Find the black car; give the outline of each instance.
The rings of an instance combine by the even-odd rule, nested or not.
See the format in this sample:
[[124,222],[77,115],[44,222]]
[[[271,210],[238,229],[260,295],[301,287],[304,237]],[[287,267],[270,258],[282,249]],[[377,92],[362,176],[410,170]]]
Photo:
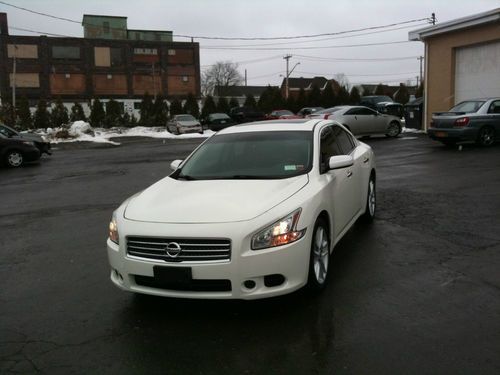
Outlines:
[[384,95],[373,95],[371,96],[365,96],[361,97],[360,101],[360,105],[363,106],[368,107],[381,113],[396,116],[403,119],[404,113],[404,108],[402,104],[394,102],[391,97]]
[[50,142],[46,141],[43,137],[37,134],[27,133],[21,133],[11,128],[4,124],[0,124],[0,134],[1,134],[8,138],[16,139],[24,141],[29,141],[33,142],[40,152],[40,154],[47,153],[45,154],[51,155],[51,146]]
[[482,146],[492,146],[496,141],[500,141],[500,97],[498,98],[488,98],[469,100],[460,103],[456,105],[447,112],[439,112],[433,113],[431,124],[427,132],[430,138],[441,142],[446,145],[453,145],[460,142],[474,142]]
[[8,138],[0,132],[0,159],[2,163],[9,167],[19,167],[25,163],[38,160],[41,154],[39,150],[32,141],[23,140],[14,138]]
[[225,113],[212,113],[205,118],[201,120],[202,125],[207,126],[210,130],[217,131],[221,130],[225,128],[237,124],[234,120]]
[[261,121],[266,120],[266,116],[263,112],[253,108],[249,107],[233,107],[230,110],[229,116],[237,123],[243,123],[257,121]]
[[307,116],[313,114],[317,113],[316,112],[324,110],[324,107],[304,107],[297,112],[297,115],[305,118]]

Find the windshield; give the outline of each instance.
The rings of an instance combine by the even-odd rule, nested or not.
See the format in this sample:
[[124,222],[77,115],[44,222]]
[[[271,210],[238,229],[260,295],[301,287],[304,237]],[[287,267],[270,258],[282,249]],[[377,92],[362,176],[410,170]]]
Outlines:
[[200,179],[277,179],[291,177],[307,173],[312,168],[312,152],[313,144],[312,131],[264,131],[215,135],[202,145],[186,162],[180,171],[172,177],[191,180]]
[[212,120],[221,119],[229,119],[229,116],[227,114],[221,113],[214,113],[216,114],[211,114],[207,117]]
[[315,112],[315,114],[323,114],[336,112],[340,110],[345,107],[339,106],[335,107],[333,107],[319,111]]
[[457,112],[474,113],[478,111],[481,106],[486,102],[482,101],[465,101],[458,104],[449,110],[449,112]]
[[12,137],[18,134],[12,129],[5,125],[1,124],[0,125],[0,133],[2,134],[6,137]]
[[274,111],[272,114],[277,116],[292,115],[294,114],[290,111],[286,110],[277,110],[279,111]]
[[189,115],[178,115],[177,117],[176,115],[176,120],[179,121],[196,121],[196,120],[193,116]]

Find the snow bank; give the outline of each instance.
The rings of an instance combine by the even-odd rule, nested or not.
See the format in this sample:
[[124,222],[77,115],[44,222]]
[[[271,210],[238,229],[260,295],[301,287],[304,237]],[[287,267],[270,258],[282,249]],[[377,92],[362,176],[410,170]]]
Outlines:
[[403,127],[402,130],[403,133],[408,133],[421,134],[425,134],[425,132],[424,131],[419,129],[409,128]]
[[75,137],[79,137],[85,135],[91,135],[94,133],[93,129],[89,123],[82,121],[76,121],[71,124],[71,125],[68,131],[71,136]]

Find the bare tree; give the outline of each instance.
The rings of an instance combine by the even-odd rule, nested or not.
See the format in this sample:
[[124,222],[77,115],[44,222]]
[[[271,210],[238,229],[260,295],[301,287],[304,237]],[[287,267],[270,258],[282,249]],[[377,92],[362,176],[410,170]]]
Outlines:
[[333,78],[337,81],[340,86],[346,88],[346,90],[348,90],[350,86],[350,83],[347,77],[344,73],[337,73],[339,74],[335,74]]
[[243,78],[238,69],[238,64],[228,61],[219,61],[203,72],[201,80],[201,88],[203,95],[213,95],[216,86],[226,87],[238,85],[242,84]]

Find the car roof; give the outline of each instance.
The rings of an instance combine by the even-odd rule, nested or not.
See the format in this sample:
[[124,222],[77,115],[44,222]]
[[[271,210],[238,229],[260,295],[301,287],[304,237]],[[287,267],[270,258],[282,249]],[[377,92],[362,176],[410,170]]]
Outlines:
[[222,130],[217,134],[228,134],[263,131],[292,131],[296,130],[301,131],[312,131],[317,124],[323,122],[323,120],[313,119],[293,119],[289,120],[273,120],[253,122],[232,126]]

